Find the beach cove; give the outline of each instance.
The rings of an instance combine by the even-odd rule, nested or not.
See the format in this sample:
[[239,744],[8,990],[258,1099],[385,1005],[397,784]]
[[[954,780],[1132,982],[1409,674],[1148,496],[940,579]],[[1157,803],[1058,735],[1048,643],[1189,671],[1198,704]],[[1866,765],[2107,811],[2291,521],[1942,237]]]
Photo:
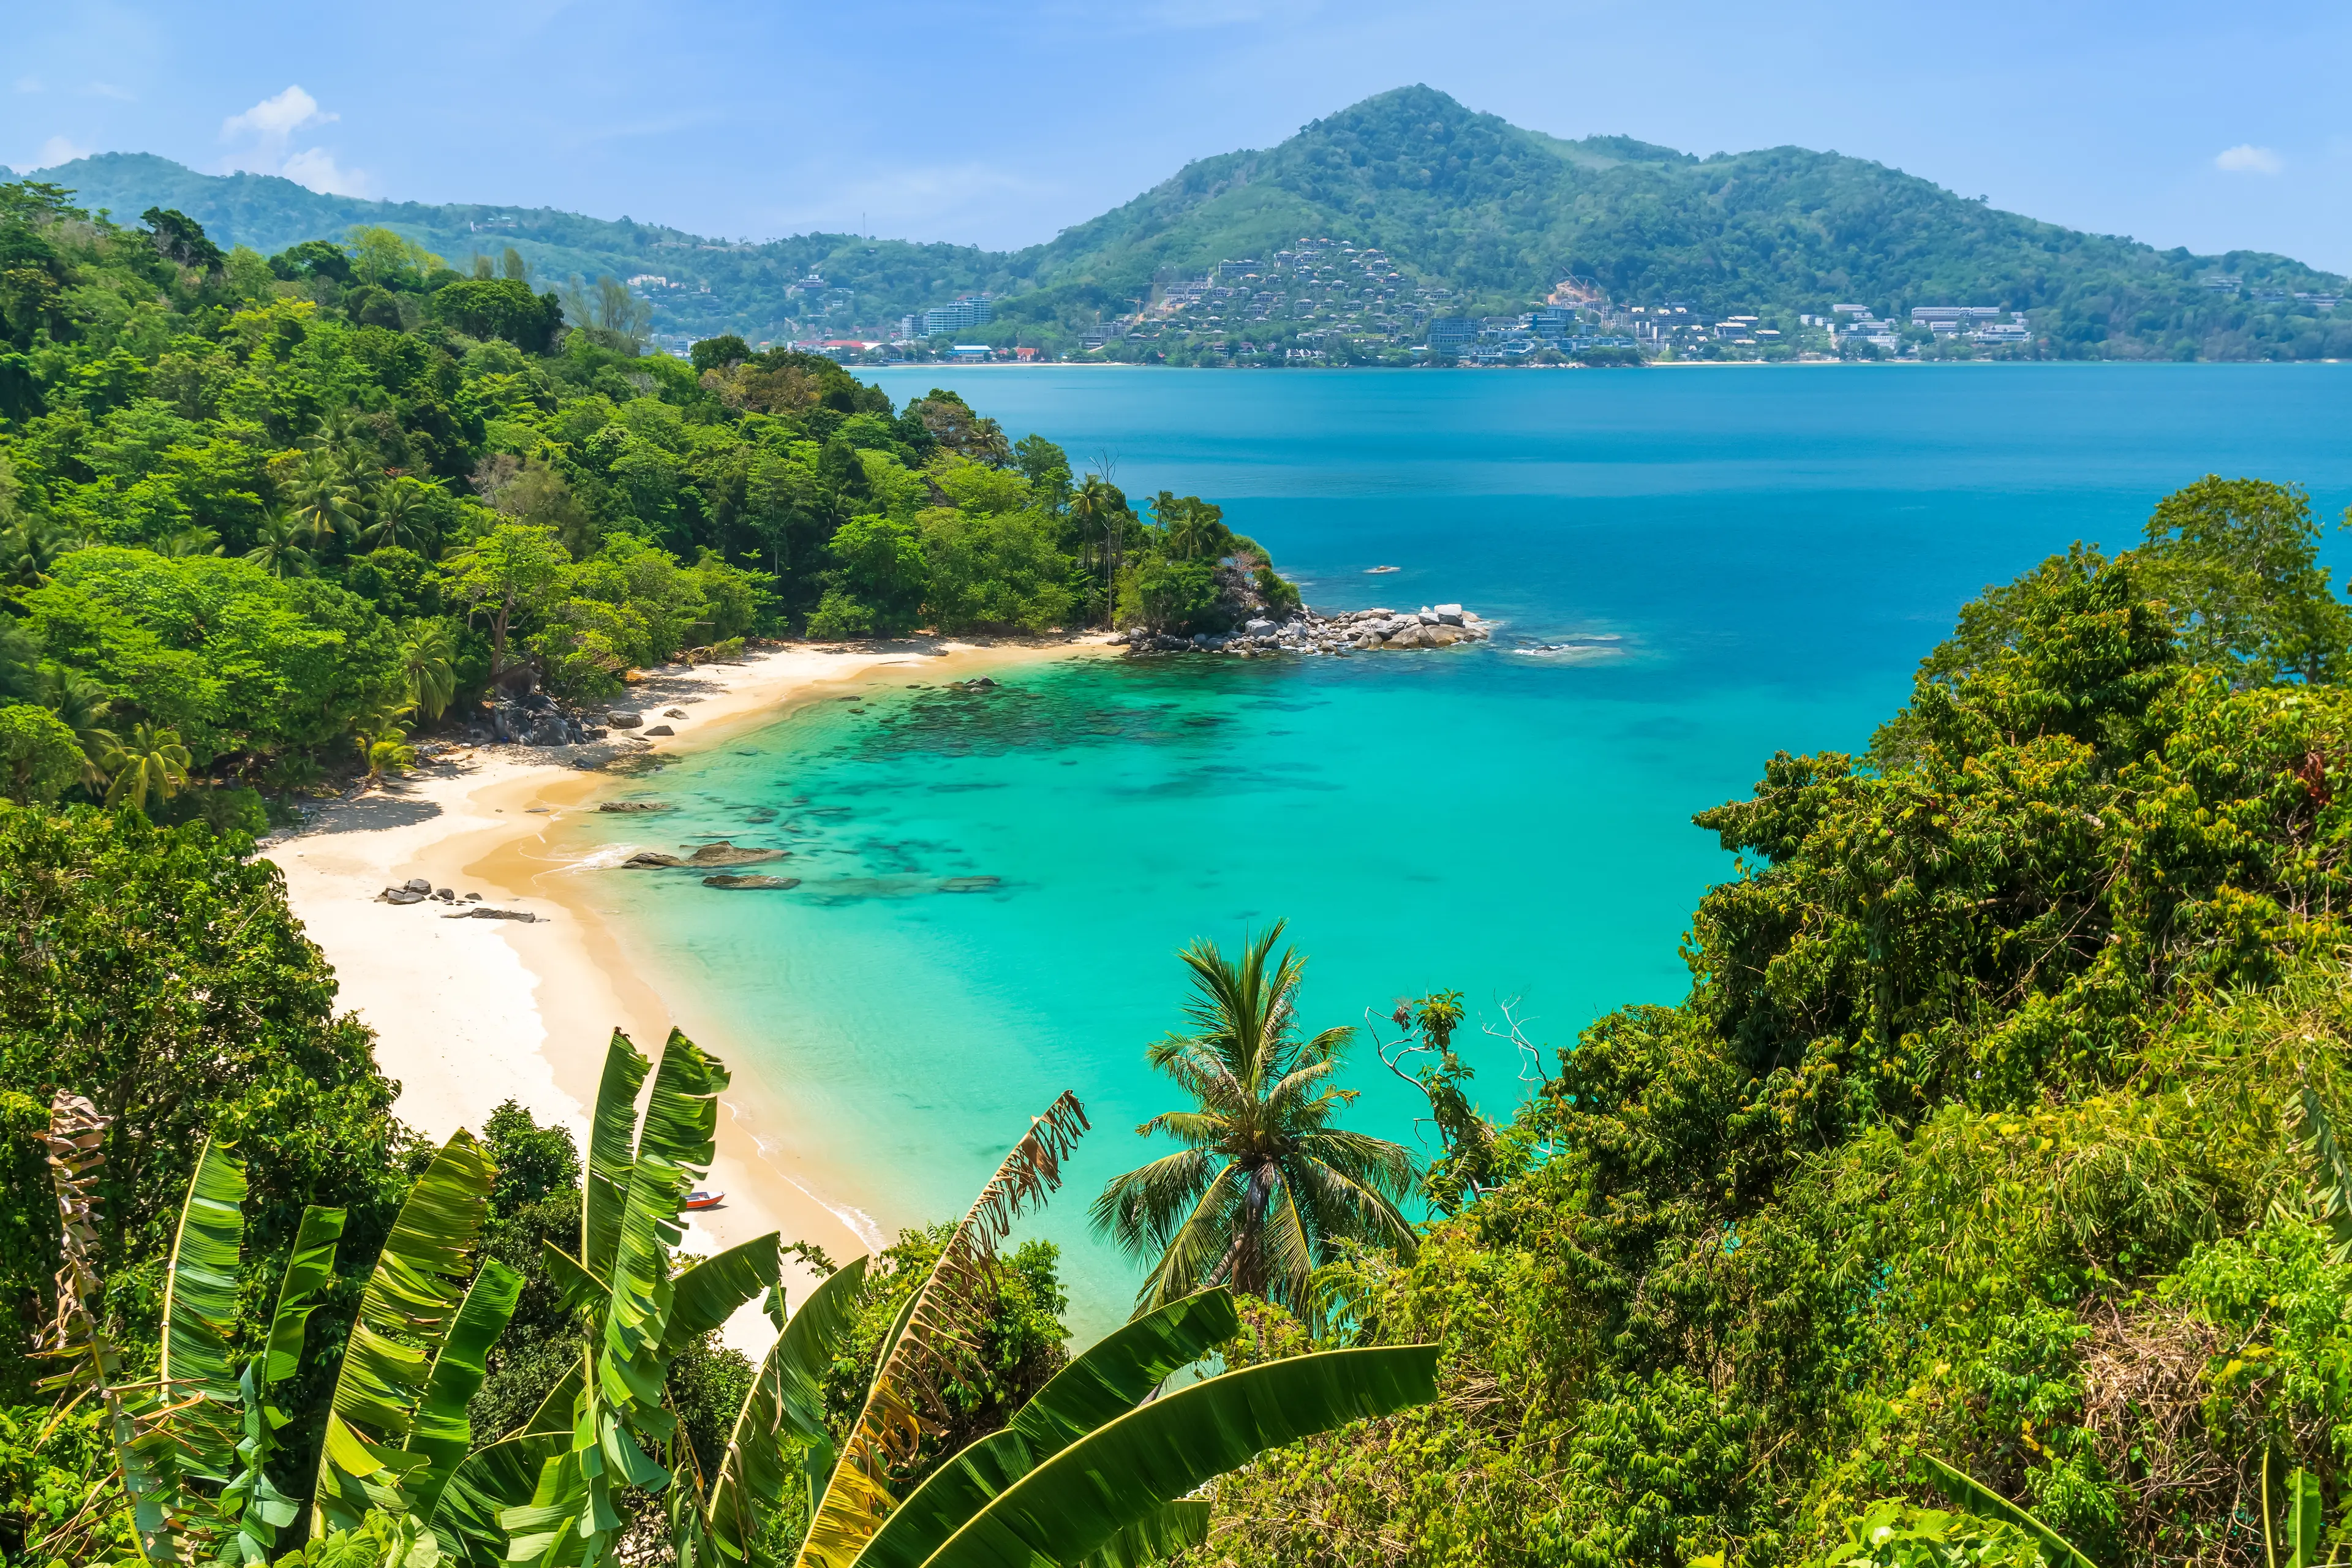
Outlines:
[[[1486,376],[1006,369],[881,373],[895,399],[947,380],[1006,424],[1106,456],[1138,501],[1160,487],[1212,497],[1329,612],[1462,601],[1494,624],[1490,643],[1403,656],[1013,659],[989,689],[950,688],[981,664],[862,665],[854,689],[836,685],[862,655],[786,654],[822,661],[721,724],[700,707],[655,774],[414,783],[472,801],[467,826],[444,824],[434,885],[499,890],[567,913],[556,924],[513,927],[365,903],[404,869],[388,835],[333,888],[298,858],[289,880],[424,1126],[516,1098],[575,1120],[614,1020],[650,1049],[675,1021],[735,1070],[716,1184],[730,1207],[697,1223],[697,1246],[781,1229],[835,1253],[960,1211],[1006,1146],[1056,1092],[1076,1089],[1094,1120],[1058,1200],[1023,1231],[1057,1242],[1082,1341],[1122,1319],[1136,1275],[1087,1231],[1085,1204],[1106,1177],[1153,1152],[1130,1130],[1172,1100],[1142,1065],[1143,1046],[1178,1021],[1180,946],[1283,919],[1313,961],[1303,1006],[1311,1028],[1384,1017],[1397,994],[1458,985],[1484,1026],[1508,1003],[1547,1051],[1613,1006],[1678,1000],[1690,983],[1676,945],[1698,896],[1733,860],[1689,814],[1746,794],[1775,750],[1862,749],[1963,601],[2076,539],[2131,544],[2156,498],[2210,469],[2305,482],[2323,519],[2352,501],[2352,458],[2334,435],[2352,401],[2343,368],[2051,366],[1843,374]],[[619,871],[621,858],[718,840],[787,848],[791,891],[719,892],[688,871]],[[1487,1113],[1507,1116],[1546,1058],[1482,1030],[1460,1037]],[[1353,1124],[1414,1142],[1424,1108],[1360,1047]],[[497,974],[478,983],[508,1010],[433,1016],[446,969],[471,952]],[[659,798],[676,812],[638,817],[583,808],[620,797]],[[317,836],[279,854],[329,855]]]
[[[436,1140],[478,1125],[498,1104],[514,1100],[541,1123],[569,1126],[583,1151],[606,1042],[616,1027],[653,1056],[678,1019],[661,991],[637,972],[627,936],[608,927],[561,825],[594,808],[646,763],[691,753],[909,668],[940,679],[964,679],[1100,651],[1093,643],[987,646],[928,641],[858,650],[793,646],[652,679],[626,700],[683,709],[682,734],[595,750],[625,760],[600,764],[515,745],[450,748],[407,776],[308,810],[303,824],[263,839],[258,851],[283,872],[289,902],[337,972],[341,1003],[374,1030],[379,1067],[402,1087],[394,1114]],[[866,1252],[877,1233],[763,1153],[743,1125],[742,1110],[775,1096],[755,1065],[714,1038],[698,1037],[732,1070],[709,1188],[727,1194],[723,1206],[686,1215],[688,1252],[711,1253],[770,1232],[815,1244],[838,1262]],[[415,877],[459,895],[455,902],[394,906],[377,895]],[[728,1341],[755,1354],[773,1333],[754,1303],[728,1324]],[[787,1258],[787,1285],[797,1300],[814,1281],[803,1264]],[[482,907],[531,919],[462,918],[470,892]]]

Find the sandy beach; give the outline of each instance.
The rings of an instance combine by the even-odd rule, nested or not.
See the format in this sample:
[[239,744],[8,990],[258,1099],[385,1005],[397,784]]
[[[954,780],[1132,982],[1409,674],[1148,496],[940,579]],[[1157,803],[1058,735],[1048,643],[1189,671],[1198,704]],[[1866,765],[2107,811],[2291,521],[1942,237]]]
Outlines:
[[[709,745],[869,677],[919,667],[929,679],[961,679],[1005,665],[1100,652],[1097,638],[1076,643],[977,645],[928,641],[845,650],[797,646],[750,655],[738,663],[649,672],[625,700],[678,734],[568,748],[460,747],[431,759],[410,774],[349,798],[308,806],[303,825],[265,838],[259,852],[283,870],[289,903],[338,973],[341,1003],[374,1029],[379,1066],[402,1086],[395,1114],[437,1139],[479,1124],[501,1101],[515,1100],[541,1121],[569,1125],[584,1151],[588,1115],[610,1031],[619,1027],[651,1057],[674,1023],[670,1005],[630,964],[622,943],[592,909],[573,864],[550,838],[564,814],[593,806],[619,776],[605,767],[617,757]],[[727,1040],[698,1039],[734,1073],[719,1120],[717,1157],[707,1186],[727,1194],[723,1207],[688,1216],[688,1251],[713,1252],[776,1230],[786,1243],[806,1239],[840,1262],[867,1250],[853,1226],[763,1157],[738,1115],[780,1103],[786,1086],[760,1084],[755,1065]],[[728,1342],[757,1356],[773,1335],[754,1302],[728,1325]],[[415,877],[457,894],[458,903],[386,904],[378,893]],[[480,906],[530,913],[534,921],[457,917],[473,893]],[[786,1290],[795,1306],[812,1283],[787,1260]],[[675,707],[685,719],[656,717]]]

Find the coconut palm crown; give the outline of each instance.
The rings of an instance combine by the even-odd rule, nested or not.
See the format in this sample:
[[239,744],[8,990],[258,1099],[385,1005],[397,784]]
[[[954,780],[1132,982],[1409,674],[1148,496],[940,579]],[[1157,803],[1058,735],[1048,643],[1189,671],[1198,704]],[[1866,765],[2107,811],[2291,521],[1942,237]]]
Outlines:
[[1183,1008],[1192,1032],[1171,1035],[1149,1047],[1149,1060],[1195,1100],[1198,1109],[1163,1112],[1139,1127],[1139,1135],[1168,1134],[1184,1147],[1110,1181],[1092,1206],[1093,1226],[1129,1255],[1153,1264],[1136,1304],[1139,1316],[1206,1287],[1223,1285],[1279,1303],[1313,1325],[1318,1318],[1309,1277],[1345,1241],[1412,1248],[1416,1235],[1397,1206],[1415,1180],[1412,1155],[1399,1144],[1336,1126],[1337,1116],[1359,1093],[1332,1084],[1354,1030],[1337,1026],[1301,1039],[1295,1007],[1306,961],[1293,948],[1274,954],[1285,927],[1277,921],[1230,961],[1207,941],[1196,942],[1180,955],[1192,973],[1193,994]]

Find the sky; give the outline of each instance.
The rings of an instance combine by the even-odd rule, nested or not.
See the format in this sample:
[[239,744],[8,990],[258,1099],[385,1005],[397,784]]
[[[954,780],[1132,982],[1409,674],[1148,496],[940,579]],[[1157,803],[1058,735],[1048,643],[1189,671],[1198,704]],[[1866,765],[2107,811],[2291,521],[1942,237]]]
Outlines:
[[1969,6],[1818,0],[1748,5],[1647,0],[1129,0],[1129,4],[754,4],[405,0],[400,6],[236,5],[0,2],[0,162],[22,172],[100,151],[153,152],[205,171],[278,173],[318,188],[398,199],[544,205],[755,240],[820,228],[1016,248],[1131,198],[1195,158],[1274,142],[1375,91],[1420,81],[1519,124],[1566,137],[1618,132],[1700,153],[1793,143],[1870,158],[2035,218],[2205,252],[2260,248],[2352,272],[2352,101],[2336,89],[2352,61],[2352,5],[2284,0],[2260,8],[2176,0],[2098,5],[1990,0]]

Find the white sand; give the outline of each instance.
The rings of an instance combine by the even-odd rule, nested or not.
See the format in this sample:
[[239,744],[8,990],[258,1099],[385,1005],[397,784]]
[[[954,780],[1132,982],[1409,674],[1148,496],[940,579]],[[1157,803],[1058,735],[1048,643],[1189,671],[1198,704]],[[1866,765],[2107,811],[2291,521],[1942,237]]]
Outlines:
[[[301,826],[265,839],[261,852],[284,870],[289,903],[338,973],[341,1002],[375,1031],[378,1064],[402,1085],[394,1113],[438,1139],[479,1123],[502,1100],[516,1100],[542,1122],[570,1126],[584,1152],[588,1113],[611,1029],[622,1028],[648,1057],[656,1054],[673,1022],[665,1001],[631,969],[616,941],[578,897],[561,899],[564,861],[549,850],[546,827],[608,786],[611,774],[581,770],[587,756],[710,743],[818,694],[817,689],[891,667],[919,666],[931,678],[961,677],[982,667],[1093,649],[910,643],[882,650],[835,651],[799,646],[680,675],[656,675],[625,700],[678,736],[552,752],[508,745],[459,751],[357,797],[310,807]],[[846,1222],[761,1159],[755,1142],[723,1112],[709,1187],[727,1193],[724,1207],[688,1217],[688,1251],[711,1252],[778,1230],[785,1242],[808,1239],[842,1262],[866,1250]],[[536,922],[453,918],[438,900],[404,907],[376,901],[379,891],[415,877],[540,917]],[[763,1353],[773,1331],[753,1302],[728,1324],[727,1341],[754,1356]],[[812,1281],[787,1264],[786,1290],[796,1305]],[[683,703],[688,719],[662,719],[661,710]],[[726,1060],[728,1041],[698,1041]],[[747,1088],[740,1070],[731,1100]]]

